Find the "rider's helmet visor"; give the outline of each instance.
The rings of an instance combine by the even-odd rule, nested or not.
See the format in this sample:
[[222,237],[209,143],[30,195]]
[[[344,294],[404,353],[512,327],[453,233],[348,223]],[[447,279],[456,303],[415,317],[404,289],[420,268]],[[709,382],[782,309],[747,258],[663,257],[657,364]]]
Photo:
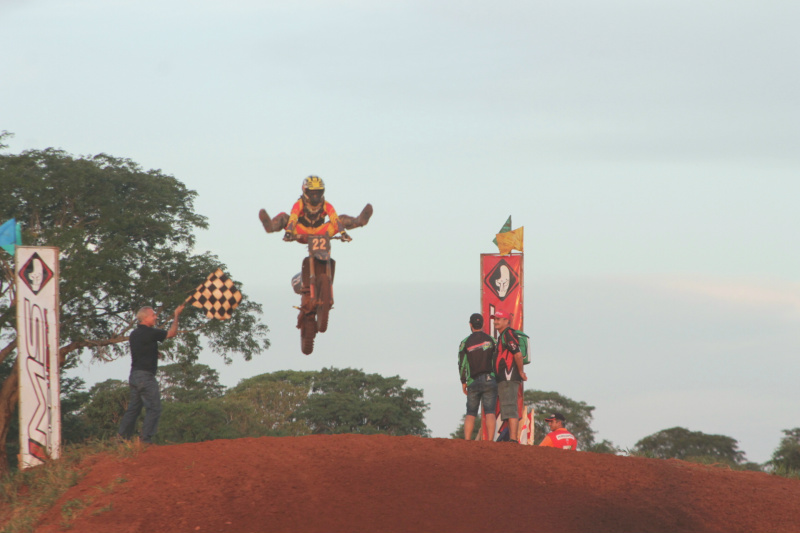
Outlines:
[[306,198],[309,204],[313,206],[317,206],[321,204],[324,198],[324,189],[319,190],[306,190],[305,193]]

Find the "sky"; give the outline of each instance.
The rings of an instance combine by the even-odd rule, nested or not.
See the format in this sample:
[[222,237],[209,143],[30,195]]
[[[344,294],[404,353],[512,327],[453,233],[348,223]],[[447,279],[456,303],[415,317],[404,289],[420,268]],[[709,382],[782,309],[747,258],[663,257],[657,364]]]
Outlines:
[[[596,435],[626,450],[647,435],[675,426],[734,437],[751,462],[768,461],[786,429],[800,426],[800,262],[797,200],[800,196],[800,51],[800,3],[785,1],[508,1],[500,4],[470,1],[299,2],[148,0],[0,0],[0,130],[12,132],[9,152],[56,147],[75,155],[108,153],[172,175],[197,192],[196,211],[208,217],[209,229],[198,234],[198,251],[214,251],[251,298],[263,305],[272,347],[252,361],[224,365],[221,358],[205,353],[200,360],[218,370],[225,386],[264,372],[348,367],[405,378],[431,405],[425,420],[434,437],[446,437],[458,427],[466,408],[455,365],[458,343],[469,333],[468,316],[480,308],[480,254],[496,252],[492,239],[508,216],[525,231],[525,330],[532,338],[528,388],[551,390],[593,406]],[[264,233],[256,215],[262,207],[272,215],[290,209],[309,173],[326,180],[326,198],[341,213],[356,215],[368,201],[376,208],[369,226],[352,231],[353,243],[336,243],[337,277],[329,331],[318,336],[313,355],[301,354],[290,277],[298,272],[305,248]],[[90,383],[127,376],[128,360],[104,365],[84,363],[76,371]]]

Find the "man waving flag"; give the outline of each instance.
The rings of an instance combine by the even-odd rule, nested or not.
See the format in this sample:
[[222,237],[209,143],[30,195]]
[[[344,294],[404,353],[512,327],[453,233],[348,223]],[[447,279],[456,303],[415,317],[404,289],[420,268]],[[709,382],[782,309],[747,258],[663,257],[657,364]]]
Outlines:
[[187,298],[186,302],[194,306],[205,310],[207,318],[216,318],[222,320],[230,318],[232,312],[239,304],[242,298],[241,292],[235,287],[234,283],[221,269],[217,269],[217,271],[209,276],[205,282],[196,288],[193,294]]

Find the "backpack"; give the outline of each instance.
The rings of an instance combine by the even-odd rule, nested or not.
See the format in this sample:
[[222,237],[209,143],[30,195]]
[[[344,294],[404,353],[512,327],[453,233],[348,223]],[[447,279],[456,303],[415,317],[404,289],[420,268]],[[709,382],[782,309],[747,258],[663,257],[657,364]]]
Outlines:
[[523,332],[519,330],[515,330],[511,329],[517,337],[519,341],[520,352],[522,355],[523,360],[523,364],[530,364],[529,336]]

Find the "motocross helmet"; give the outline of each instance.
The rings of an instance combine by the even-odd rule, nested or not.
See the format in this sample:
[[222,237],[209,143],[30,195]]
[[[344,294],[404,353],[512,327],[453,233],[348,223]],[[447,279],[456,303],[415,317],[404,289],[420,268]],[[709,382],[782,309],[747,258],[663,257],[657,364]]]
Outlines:
[[324,203],[324,199],[325,185],[321,178],[312,174],[304,179],[302,187],[302,196],[304,203],[315,211],[321,207]]

